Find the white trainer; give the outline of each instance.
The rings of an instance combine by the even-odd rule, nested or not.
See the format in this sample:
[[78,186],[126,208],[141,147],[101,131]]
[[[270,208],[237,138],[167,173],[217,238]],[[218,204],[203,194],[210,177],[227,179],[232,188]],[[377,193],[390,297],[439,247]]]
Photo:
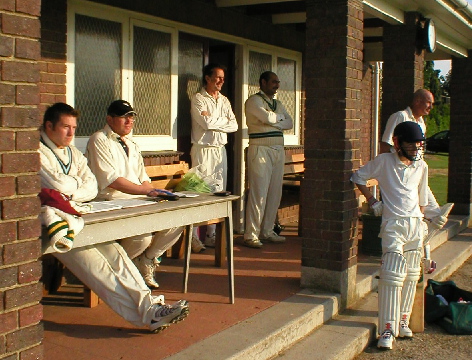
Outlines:
[[259,239],[263,242],[282,243],[286,241],[286,238],[282,236],[278,235],[272,230],[269,234],[269,235],[263,238],[261,238]]
[[192,236],[191,242],[191,246],[192,252],[197,253],[199,253],[207,249],[205,247],[203,244],[197,236]]
[[180,300],[172,305],[155,305],[156,310],[150,325],[150,331],[154,333],[158,333],[166,329],[171,324],[176,323],[186,318],[189,312],[189,306],[187,300]]
[[214,232],[210,237],[207,233],[205,240],[204,246],[210,248],[215,248],[216,240],[216,235]]
[[151,289],[158,289],[159,285],[155,279],[154,274],[156,269],[159,265],[160,261],[156,258],[150,259],[147,258],[144,253],[137,257],[132,260],[135,265],[138,269],[142,276],[147,286]]
[[408,315],[402,315],[400,322],[399,337],[404,338],[411,338],[413,337],[413,333],[411,329],[409,327],[409,322]]
[[393,332],[392,334],[391,330],[385,330],[380,336],[379,341],[378,339],[377,347],[381,349],[386,349],[391,350],[393,347],[393,343],[394,339]]

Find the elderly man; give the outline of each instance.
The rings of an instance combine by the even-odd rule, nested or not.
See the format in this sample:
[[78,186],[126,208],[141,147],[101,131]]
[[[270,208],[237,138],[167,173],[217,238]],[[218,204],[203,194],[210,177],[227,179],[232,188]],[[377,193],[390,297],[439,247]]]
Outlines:
[[433,107],[434,97],[432,93],[425,89],[419,89],[413,94],[413,98],[409,107],[404,110],[396,112],[389,117],[380,145],[380,152],[385,153],[394,150],[393,145],[393,132],[396,126],[401,122],[410,121],[416,122],[421,128],[424,134],[426,135],[426,126],[423,117],[429,114]]
[[[59,252],[52,253],[57,258],[85,284],[91,289],[116,312],[129,322],[137,326],[148,326],[152,332],[159,332],[171,324],[181,320],[188,315],[188,304],[185,300],[181,300],[173,305],[165,305],[163,296],[152,296],[151,292],[144,282],[138,271],[121,246],[115,242],[110,242]],[[77,125],[78,112],[69,105],[62,103],[56,103],[46,110],[41,131],[41,141],[39,150],[41,163],[40,175],[42,188],[57,190],[66,198],[78,202],[89,201],[96,197],[97,191],[97,183],[95,177],[87,165],[87,160],[81,152],[71,144]]]
[[249,145],[247,153],[247,161],[249,190],[246,214],[246,224],[244,238],[244,245],[254,248],[262,248],[261,240],[275,243],[285,242],[285,237],[277,235],[273,229],[282,194],[282,186],[285,158],[283,131],[293,128],[293,120],[281,102],[275,98],[280,82],[278,77],[274,72],[266,71],[260,75],[259,83],[261,91],[249,97],[244,105],[249,137]]
[[[145,170],[143,158],[137,145],[133,140],[131,134],[135,121],[136,113],[129,102],[122,100],[116,100],[108,107],[105,127],[91,136],[87,145],[86,155],[90,168],[97,178],[99,190],[98,200],[106,200],[150,196],[155,197],[161,193],[158,189],[154,189]],[[154,273],[160,262],[158,258],[177,241],[184,227],[178,227],[152,234],[147,234],[121,239],[120,243],[141,273],[146,283],[151,289],[160,287],[154,277]]]
[[[193,167],[203,164],[204,175],[216,178],[220,178],[223,182],[221,190],[225,190],[227,182],[227,159],[225,146],[227,143],[227,133],[231,133],[237,131],[238,125],[229,101],[225,96],[220,93],[222,87],[224,83],[225,70],[223,66],[216,64],[207,64],[203,70],[203,86],[200,92],[196,93],[191,100],[191,109],[192,127],[191,136],[192,144],[191,155]],[[204,245],[208,247],[215,247],[215,229],[216,225],[208,225]],[[197,235],[197,229],[194,229],[194,233],[192,237],[192,250],[197,253],[205,249],[201,243]]]

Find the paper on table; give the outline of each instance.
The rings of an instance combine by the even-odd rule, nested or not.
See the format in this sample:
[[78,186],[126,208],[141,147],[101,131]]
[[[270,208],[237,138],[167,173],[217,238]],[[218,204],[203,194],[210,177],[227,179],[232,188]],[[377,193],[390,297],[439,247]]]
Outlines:
[[196,197],[200,196],[197,194],[193,194],[178,192],[174,192],[173,194],[183,198],[187,197],[189,198]]
[[141,198],[119,199],[114,199],[109,201],[109,202],[122,207],[123,208],[127,208],[141,206],[151,205],[156,204],[155,199],[156,198],[146,198],[145,197]]
[[119,209],[126,208],[156,204],[153,198],[146,198],[142,198],[122,199],[116,199],[108,201],[93,201],[85,204],[92,206],[90,210],[85,213],[94,213]]
[[92,206],[90,207],[92,208],[85,213],[93,213],[107,211],[120,209],[123,207],[120,205],[114,204],[110,201],[93,201],[85,204]]

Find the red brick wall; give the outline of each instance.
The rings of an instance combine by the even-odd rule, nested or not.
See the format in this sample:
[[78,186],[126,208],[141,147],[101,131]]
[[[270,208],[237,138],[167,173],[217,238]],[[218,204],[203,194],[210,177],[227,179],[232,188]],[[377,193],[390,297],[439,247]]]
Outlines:
[[40,210],[40,204],[37,195],[40,189],[38,147],[40,116],[39,107],[39,88],[37,84],[40,78],[39,64],[40,54],[40,0],[5,0],[0,2],[0,192],[0,358],[17,359],[42,359],[42,345],[43,331],[40,321],[42,317],[42,307],[39,303],[42,295],[42,289],[39,281],[41,274],[41,264],[39,260],[41,253],[39,237],[41,228],[37,218]]
[[65,0],[43,0],[41,12],[41,58],[39,62],[40,70],[40,79],[39,83],[40,93],[40,108],[42,114],[48,106],[58,102],[66,102],[66,42],[67,20],[67,5]]

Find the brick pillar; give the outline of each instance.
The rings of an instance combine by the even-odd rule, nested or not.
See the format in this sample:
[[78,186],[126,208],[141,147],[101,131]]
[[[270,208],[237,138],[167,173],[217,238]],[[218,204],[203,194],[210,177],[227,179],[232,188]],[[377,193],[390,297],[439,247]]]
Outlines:
[[[457,214],[472,215],[472,159],[470,155],[472,152],[472,122],[470,118],[472,111],[472,104],[471,100],[472,94],[472,50],[469,50],[467,58],[452,58],[451,89],[450,136],[451,140],[450,144],[449,161],[448,198],[448,202],[454,202],[453,214]],[[468,225],[472,227],[472,219]]]
[[41,58],[39,62],[40,68],[41,79],[39,84],[40,88],[40,110],[43,114],[47,107],[57,102],[66,102],[66,54],[67,10],[67,0],[42,0],[41,19]]
[[40,19],[41,0],[7,0],[0,3],[0,197],[0,359],[43,359],[43,349],[41,342],[43,338],[42,317],[42,307],[39,303],[42,296],[42,288],[39,282],[41,274],[41,253],[39,237],[41,229],[38,219],[40,204],[37,195],[40,189],[39,171],[39,136],[38,129],[40,116],[38,111],[39,97],[38,83],[40,75],[38,61],[40,57]]
[[390,115],[398,111],[405,109],[411,102],[413,93],[424,86],[424,81],[423,71],[424,65],[424,51],[417,50],[417,29],[419,18],[419,14],[415,12],[405,13],[405,23],[401,25],[385,25],[383,29],[383,54],[382,87],[382,97],[381,126],[382,132]]
[[305,176],[301,191],[303,244],[302,253],[302,271],[301,282],[303,287],[314,287],[341,293],[343,306],[348,305],[353,298],[355,288],[357,267],[357,204],[353,186],[349,180],[354,169],[359,167],[359,143],[361,110],[363,65],[362,61],[363,17],[362,2],[358,0],[307,0],[306,47],[305,79],[306,89],[305,160]]

